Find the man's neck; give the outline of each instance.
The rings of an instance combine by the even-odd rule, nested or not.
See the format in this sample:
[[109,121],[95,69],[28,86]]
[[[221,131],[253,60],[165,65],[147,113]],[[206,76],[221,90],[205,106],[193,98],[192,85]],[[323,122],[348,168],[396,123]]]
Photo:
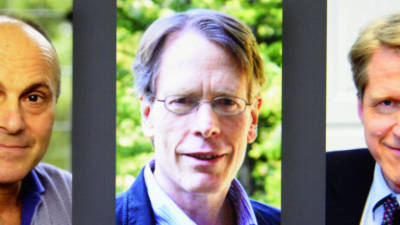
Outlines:
[[174,202],[197,224],[222,225],[232,225],[237,224],[237,219],[234,208],[228,199],[227,196],[229,190],[229,186],[222,190],[217,192],[211,193],[198,193],[192,192],[185,190],[180,187],[172,185],[168,185],[168,188],[166,187],[164,182],[158,179],[155,170],[155,178],[159,185]]
[[0,184],[0,224],[5,224],[9,225],[20,224],[20,220],[22,209],[22,201],[20,197],[21,183],[22,182],[16,182],[18,183],[6,184]]
[[174,195],[170,196],[175,203],[197,224],[226,225],[236,224],[236,220],[235,211],[232,205],[226,197],[226,192],[217,194],[196,194],[185,192],[179,192],[178,196],[176,193]]

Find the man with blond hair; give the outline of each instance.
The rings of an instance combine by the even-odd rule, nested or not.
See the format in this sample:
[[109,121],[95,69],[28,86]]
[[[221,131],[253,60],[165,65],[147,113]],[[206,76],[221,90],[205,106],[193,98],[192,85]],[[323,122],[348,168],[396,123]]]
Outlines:
[[400,224],[400,209],[399,205],[400,193],[400,14],[394,14],[372,22],[360,35],[352,47],[349,55],[352,67],[353,77],[358,93],[358,113],[364,128],[365,137],[368,149],[361,149],[328,153],[327,160],[327,225],[345,224],[378,225],[391,225]]
[[1,15],[0,20],[0,224],[9,225],[71,225],[71,175],[50,165],[39,163],[46,151],[50,140],[55,114],[55,109],[60,87],[60,68],[55,50],[47,36],[36,24],[12,17]]
[[237,224],[242,225],[259,224],[280,225],[280,211],[270,206],[249,199],[244,189],[235,177],[245,157],[247,143],[253,142],[257,135],[258,116],[262,101],[260,93],[265,82],[263,64],[257,48],[257,44],[249,28],[241,21],[229,15],[210,10],[192,10],[157,20],[146,31],[141,41],[134,65],[136,91],[140,99],[143,133],[152,140],[155,152],[155,158],[145,166],[130,189],[117,197],[116,206],[117,225],[150,224],[218,224],[222,225]]

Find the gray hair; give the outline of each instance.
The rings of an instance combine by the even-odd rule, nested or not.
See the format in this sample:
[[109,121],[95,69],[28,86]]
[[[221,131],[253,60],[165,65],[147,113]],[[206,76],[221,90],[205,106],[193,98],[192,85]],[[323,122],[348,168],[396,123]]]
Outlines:
[[264,66],[259,52],[257,43],[249,27],[237,18],[217,11],[201,9],[195,9],[184,12],[177,13],[169,17],[159,19],[152,23],[145,32],[140,42],[138,51],[133,65],[133,69],[135,76],[135,90],[137,94],[152,103],[155,97],[155,82],[159,72],[161,57],[166,39],[170,34],[188,29],[194,29],[198,31],[206,37],[210,41],[217,44],[232,55],[239,65],[241,70],[247,73],[248,86],[248,97],[252,102],[252,99],[259,95],[262,88],[266,81],[264,74]]

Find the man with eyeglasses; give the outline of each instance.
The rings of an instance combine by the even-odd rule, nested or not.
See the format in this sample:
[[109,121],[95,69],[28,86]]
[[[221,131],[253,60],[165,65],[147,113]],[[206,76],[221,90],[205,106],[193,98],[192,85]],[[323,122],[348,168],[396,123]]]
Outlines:
[[135,73],[135,87],[141,102],[142,129],[145,135],[151,139],[155,150],[155,158],[143,169],[130,189],[117,197],[116,204],[117,224],[129,225],[136,224],[240,224],[280,224],[280,211],[272,207],[249,199],[243,188],[235,177],[244,160],[247,144],[255,140],[257,133],[258,114],[262,103],[260,92],[265,82],[263,64],[257,48],[257,44],[250,30],[244,23],[229,15],[209,10],[191,10],[157,20],[146,31],[141,41],[133,68]]

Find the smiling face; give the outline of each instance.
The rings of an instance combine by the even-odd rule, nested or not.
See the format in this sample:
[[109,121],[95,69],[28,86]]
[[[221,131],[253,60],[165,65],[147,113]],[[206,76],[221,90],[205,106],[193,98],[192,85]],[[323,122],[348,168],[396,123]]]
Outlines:
[[364,126],[365,135],[368,147],[372,155],[382,168],[384,176],[390,188],[396,192],[400,193],[400,51],[383,46],[373,54],[371,59],[367,68],[368,81],[362,101],[359,105],[359,114]]
[[46,151],[50,139],[54,117],[56,101],[56,91],[57,83],[55,74],[58,69],[54,50],[48,41],[41,35],[30,27],[21,23],[13,21],[1,21],[0,24],[0,182],[1,184],[18,182],[25,177],[27,173],[35,167]]
[[[148,104],[145,100],[141,101],[144,134],[153,139],[155,151],[155,178],[164,190],[170,195],[182,192],[209,193],[221,193],[221,191],[227,191],[232,180],[238,171],[244,159],[247,143],[253,141],[256,137],[257,116],[262,99],[257,99],[252,106],[247,106],[244,112],[233,116],[222,116],[215,113],[210,104],[203,101],[197,109],[188,114],[181,115],[173,113],[164,108],[164,103],[156,101],[152,104]],[[172,34],[167,38],[160,68],[160,73],[156,82],[156,99],[164,99],[169,96],[180,95],[194,97],[209,101],[218,96],[233,96],[247,99],[247,83],[246,74],[242,73],[228,53],[196,32],[188,30],[182,33]]]

